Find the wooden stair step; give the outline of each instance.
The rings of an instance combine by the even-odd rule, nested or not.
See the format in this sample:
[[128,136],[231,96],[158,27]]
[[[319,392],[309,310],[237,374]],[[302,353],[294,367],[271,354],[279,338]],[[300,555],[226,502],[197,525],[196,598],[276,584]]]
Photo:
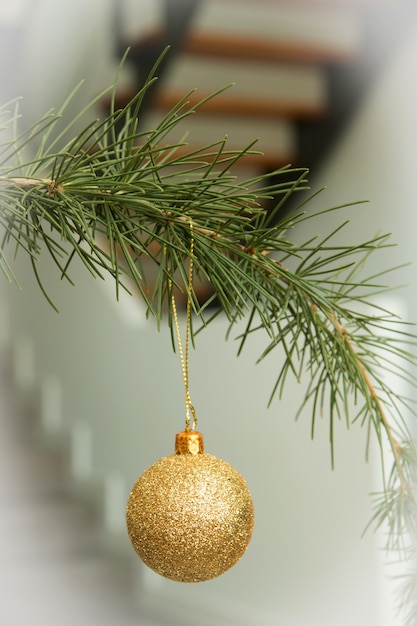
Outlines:
[[[164,138],[164,144],[174,144],[184,141],[188,144],[180,147],[176,153],[183,154],[195,150],[199,146],[205,146],[228,137],[225,150],[242,150],[254,141],[258,140],[251,150],[263,153],[261,154],[246,154],[239,162],[241,166],[274,169],[295,161],[296,141],[294,127],[289,120],[281,118],[251,118],[209,114],[201,116],[198,112],[194,115],[188,116],[174,127]],[[152,130],[158,126],[163,113],[159,111],[154,111],[145,116],[144,123],[144,129]]]
[[[194,14],[187,38],[179,45],[182,51],[195,54],[230,58],[276,60],[310,63],[342,63],[356,59],[360,51],[360,19],[357,6],[350,0],[334,2],[334,0],[283,1],[278,2],[264,1],[261,6],[252,0],[209,0],[202,3]],[[131,46],[131,55],[138,57],[150,46],[164,48],[167,43],[160,16],[156,13],[148,25],[144,27],[143,12],[133,5],[124,17],[124,31]],[[140,33],[140,38],[135,36],[130,33]]]
[[[233,86],[226,93],[215,95],[198,108],[204,114],[221,114],[245,118],[287,118],[291,120],[298,120],[321,119],[327,114],[328,108],[325,104],[317,104],[280,98],[278,101],[258,95],[246,98],[239,96],[234,90]],[[203,100],[213,94],[217,90],[205,91],[196,90],[190,94],[187,89],[179,89],[162,90],[157,92],[152,102],[153,107],[162,111],[166,111],[174,107],[188,94],[187,99],[190,108],[196,106]],[[137,91],[129,85],[118,91],[115,102],[116,109],[120,109],[126,106],[132,98],[136,95]],[[109,111],[110,99],[104,98],[102,104],[103,109]]]
[[[205,102],[201,107],[201,111],[212,113],[229,114],[237,116],[282,117],[287,117],[291,119],[311,119],[324,117],[328,109],[324,105],[312,104],[283,99],[278,101],[258,96],[250,98],[244,98],[237,95],[222,94]],[[168,109],[174,107],[185,94],[185,91],[172,89],[158,93],[153,104],[162,109]],[[210,95],[213,91],[205,92],[196,91],[187,97],[190,106],[195,106],[202,100]]]
[[348,60],[355,57],[359,50],[360,31],[357,8],[337,3],[321,5],[317,2],[263,2],[261,8],[258,2],[235,0],[211,0],[201,3],[193,18],[190,35],[185,45],[195,53],[203,48],[210,54],[216,53],[211,44],[215,43],[219,54],[223,53],[227,56],[240,48],[240,57],[271,59],[288,59],[307,62],[338,62]]
[[244,60],[262,60],[266,62],[274,62],[278,61],[317,64],[340,64],[354,61],[358,55],[357,50],[349,48],[334,48],[318,43],[303,42],[224,33],[199,31],[195,30],[189,34],[180,48],[189,54],[225,58],[234,58]]
[[200,58],[179,54],[173,61],[156,98],[156,104],[164,108],[169,108],[175,105],[181,97],[192,90],[197,90],[189,96],[190,104],[195,104],[205,97],[232,84],[234,85],[204,104],[203,111],[231,113],[235,115],[284,116],[302,118],[322,117],[326,112],[327,89],[325,73],[319,68],[314,66],[285,64],[266,64],[262,62],[229,60],[219,63],[217,59]]

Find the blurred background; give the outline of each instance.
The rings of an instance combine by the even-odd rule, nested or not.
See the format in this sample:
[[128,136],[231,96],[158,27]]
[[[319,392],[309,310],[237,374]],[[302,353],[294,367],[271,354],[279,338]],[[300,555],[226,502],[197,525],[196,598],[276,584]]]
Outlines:
[[[276,367],[271,359],[258,366],[253,365],[262,348],[254,338],[239,360],[233,340],[225,343],[226,322],[220,318],[201,335],[191,359],[190,382],[208,452],[227,460],[245,476],[253,495],[256,514],[255,534],[244,558],[221,578],[193,586],[166,581],[145,568],[133,553],[125,532],[124,511],[131,485],[149,464],[173,451],[174,434],[183,427],[182,379],[166,328],[157,333],[152,321],[145,321],[141,303],[125,297],[116,305],[112,283],[94,281],[82,267],[74,266],[75,288],[60,283],[48,261],[42,264],[42,275],[61,313],[56,314],[41,295],[25,258],[19,256],[14,267],[22,289],[0,280],[1,413],[0,550],[0,620],[5,624],[161,625],[288,626],[395,626],[402,621],[394,615],[396,583],[390,579],[399,570],[383,561],[383,536],[362,533],[373,512],[369,494],[380,487],[378,451],[365,463],[366,433],[356,426],[347,433],[342,423],[336,434],[336,468],[331,470],[326,416],[311,443],[308,415],[294,421],[304,386],[288,380],[285,396],[266,410]],[[311,210],[364,200],[370,200],[315,221],[318,236],[326,234],[347,218],[351,222],[342,234],[350,243],[390,231],[397,246],[369,260],[369,274],[409,262],[389,278],[398,289],[383,303],[414,323],[417,319],[415,171],[417,164],[417,89],[415,71],[417,56],[417,5],[409,0],[0,0],[0,98],[2,102],[21,96],[21,128],[27,128],[51,108],[58,109],[79,80],[85,81],[68,108],[69,119],[112,82],[126,47],[131,49],[119,79],[118,100],[121,105],[139,89],[159,55],[168,43],[171,49],[158,71],[159,80],[140,116],[143,128],[151,127],[182,95],[197,87],[196,99],[234,82],[186,125],[191,149],[228,135],[230,147],[241,148],[256,138],[263,156],[246,158],[235,174],[244,178],[289,164],[309,167],[312,190],[326,188],[309,203]],[[91,114],[105,116],[109,102],[103,99]],[[306,239],[302,225],[293,238]]]

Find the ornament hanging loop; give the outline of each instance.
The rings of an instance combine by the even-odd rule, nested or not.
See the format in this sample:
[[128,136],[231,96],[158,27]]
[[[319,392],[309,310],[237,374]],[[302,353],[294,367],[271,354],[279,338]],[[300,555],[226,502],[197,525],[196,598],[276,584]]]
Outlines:
[[191,400],[189,389],[189,357],[190,335],[191,317],[193,282],[193,263],[194,245],[193,224],[191,219],[189,219],[190,234],[189,267],[187,293],[186,321],[185,338],[185,356],[183,350],[181,336],[178,318],[176,303],[174,294],[171,295],[171,301],[174,321],[176,332],[178,348],[180,359],[185,392],[185,431],[195,430],[197,425],[197,417],[196,412]]

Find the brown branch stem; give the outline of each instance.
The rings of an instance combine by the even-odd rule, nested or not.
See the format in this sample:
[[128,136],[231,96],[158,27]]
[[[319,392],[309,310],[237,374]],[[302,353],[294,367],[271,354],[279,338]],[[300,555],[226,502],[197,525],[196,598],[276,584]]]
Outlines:
[[54,180],[48,179],[39,179],[20,177],[15,177],[13,178],[0,178],[0,187],[9,187],[21,189],[25,191],[36,188],[41,186],[45,186],[49,197],[53,198],[55,193],[56,188],[62,191],[62,187]]
[[44,184],[48,187],[54,183],[54,181],[47,179],[38,179],[19,177],[12,178],[0,178],[0,187],[15,187],[27,190]]
[[333,312],[325,311],[316,305],[326,315],[333,325],[342,336],[344,340],[355,359],[367,388],[377,408],[380,420],[385,430],[394,456],[395,462],[401,481],[402,486],[406,491],[407,487],[407,481],[404,475],[400,454],[401,446],[397,440],[393,433],[392,428],[385,411],[382,402],[377,393],[368,371],[356,351],[353,345],[349,335],[345,327],[337,319]]

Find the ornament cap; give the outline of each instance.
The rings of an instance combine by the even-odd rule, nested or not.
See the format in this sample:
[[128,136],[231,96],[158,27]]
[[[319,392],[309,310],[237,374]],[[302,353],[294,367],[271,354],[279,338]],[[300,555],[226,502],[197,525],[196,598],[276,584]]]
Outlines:
[[204,446],[203,437],[201,433],[196,431],[188,430],[176,434],[175,447],[175,454],[190,454],[195,455],[204,453]]

